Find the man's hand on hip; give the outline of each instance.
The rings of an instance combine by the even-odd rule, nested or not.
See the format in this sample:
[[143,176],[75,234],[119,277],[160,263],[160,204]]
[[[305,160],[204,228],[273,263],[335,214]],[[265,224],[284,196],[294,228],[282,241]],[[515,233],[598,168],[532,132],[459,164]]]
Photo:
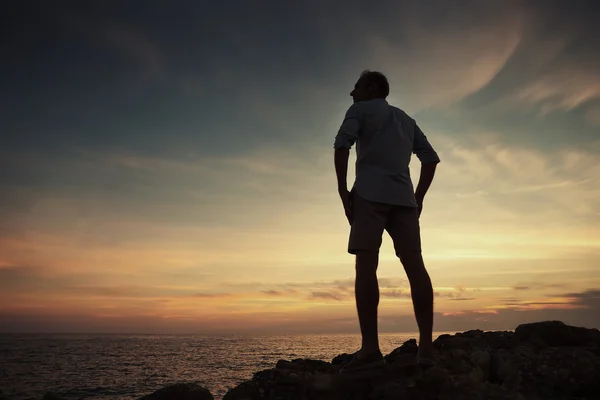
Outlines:
[[423,201],[424,199],[419,196],[416,196],[416,200],[418,208],[418,214],[420,218],[421,212],[422,214],[423,205]]
[[348,220],[350,225],[352,225],[353,217],[352,208],[351,193],[346,189],[339,189],[339,194],[344,208],[345,214]]

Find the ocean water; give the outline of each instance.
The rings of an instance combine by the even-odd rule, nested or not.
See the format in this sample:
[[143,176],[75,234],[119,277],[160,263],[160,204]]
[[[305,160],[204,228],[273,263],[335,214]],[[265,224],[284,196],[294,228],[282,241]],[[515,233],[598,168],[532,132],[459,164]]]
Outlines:
[[[355,352],[360,346],[360,335],[293,335],[285,336],[197,335],[133,335],[97,334],[0,334],[0,390],[8,400],[41,400],[45,392],[52,391],[67,399],[88,399],[101,400],[134,399],[150,393],[169,384],[187,382],[196,383],[209,389],[216,399],[221,399],[228,390],[249,379],[257,371],[275,367],[276,362],[281,359],[307,358],[330,361],[339,354]],[[380,334],[380,345],[383,353],[387,354],[410,338],[417,338],[416,334]]]

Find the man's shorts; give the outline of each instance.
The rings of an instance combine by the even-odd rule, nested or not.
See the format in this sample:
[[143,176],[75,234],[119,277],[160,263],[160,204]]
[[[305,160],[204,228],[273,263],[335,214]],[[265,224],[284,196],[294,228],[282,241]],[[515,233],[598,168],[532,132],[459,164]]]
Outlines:
[[351,193],[351,203],[353,218],[349,240],[348,252],[353,255],[360,251],[379,251],[382,241],[383,230],[387,230],[393,240],[396,256],[402,257],[413,252],[421,253],[421,244],[418,208],[379,203],[361,198],[354,189]]

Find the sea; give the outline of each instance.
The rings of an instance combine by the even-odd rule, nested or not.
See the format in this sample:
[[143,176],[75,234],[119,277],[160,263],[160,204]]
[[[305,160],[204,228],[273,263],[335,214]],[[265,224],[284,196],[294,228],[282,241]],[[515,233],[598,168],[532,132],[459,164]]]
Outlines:
[[[275,367],[278,360],[291,360],[299,358],[308,358],[330,362],[338,354],[355,352],[360,346],[360,335],[354,334],[253,336],[231,335],[76,334],[0,334],[0,396],[10,400],[41,400],[45,392],[52,392],[66,399],[86,399],[103,400],[136,399],[168,385],[176,383],[195,383],[209,389],[217,400],[222,399],[228,390],[251,378],[255,372]],[[383,354],[387,354],[411,338],[417,338],[416,332],[395,334],[380,334],[380,346]],[[445,332],[437,332],[435,337]]]

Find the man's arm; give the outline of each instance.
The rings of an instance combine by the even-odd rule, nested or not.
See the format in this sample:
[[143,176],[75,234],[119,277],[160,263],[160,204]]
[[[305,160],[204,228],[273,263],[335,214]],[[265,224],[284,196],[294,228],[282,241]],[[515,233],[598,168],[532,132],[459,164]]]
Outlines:
[[347,178],[348,162],[350,150],[358,138],[361,125],[361,116],[356,102],[347,111],[343,122],[336,136],[334,144],[334,161],[338,186],[338,190],[344,209],[346,216],[351,225],[353,220],[350,194],[347,187]]
[[348,162],[350,153],[350,149],[344,148],[340,148],[334,150],[334,160],[335,168],[337,179],[338,187],[338,191],[347,191],[347,178]]
[[421,169],[419,181],[415,193],[416,201],[421,211],[424,198],[434,178],[437,165],[440,161],[439,157],[419,127],[415,123],[414,128],[415,129],[413,147],[413,153],[418,157],[421,162]]
[[415,192],[415,196],[419,207],[421,207],[425,196],[433,180],[437,165],[437,161],[432,163],[422,163],[419,181]]
[[334,146],[334,161],[339,191],[347,191],[347,178],[348,162],[350,150],[358,138],[361,125],[361,115],[357,104],[355,102],[348,110],[335,139]]

